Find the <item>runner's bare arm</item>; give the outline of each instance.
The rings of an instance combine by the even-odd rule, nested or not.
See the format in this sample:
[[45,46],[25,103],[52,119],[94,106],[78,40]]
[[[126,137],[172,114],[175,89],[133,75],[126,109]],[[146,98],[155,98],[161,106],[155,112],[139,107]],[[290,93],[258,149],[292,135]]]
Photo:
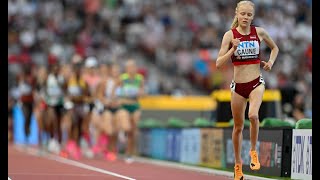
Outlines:
[[220,50],[218,56],[217,60],[216,61],[216,65],[217,69],[220,69],[231,57],[231,56],[236,49],[237,48],[233,46],[233,47],[229,49],[229,46],[232,41],[232,37],[233,37],[231,29],[230,31],[228,31],[224,34]]
[[105,105],[108,105],[109,102],[108,101],[105,97],[104,92],[105,92],[105,88],[106,80],[102,80],[99,84],[97,88],[97,96],[101,103]]
[[266,31],[262,28],[261,27],[257,27],[257,31],[259,35],[260,38],[261,36],[261,41],[264,40],[266,44],[271,50],[271,51],[269,59],[268,63],[269,62],[271,62],[271,66],[273,65],[278,55],[279,49],[275,42],[273,40],[269,35],[267,31]]

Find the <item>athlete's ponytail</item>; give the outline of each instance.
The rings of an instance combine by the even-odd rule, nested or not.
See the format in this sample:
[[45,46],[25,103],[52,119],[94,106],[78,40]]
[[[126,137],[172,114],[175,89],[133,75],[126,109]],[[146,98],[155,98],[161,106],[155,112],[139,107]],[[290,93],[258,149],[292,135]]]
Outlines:
[[238,22],[237,13],[239,6],[243,4],[247,4],[247,3],[253,6],[254,8],[254,3],[248,0],[242,0],[244,1],[239,1],[237,4],[235,11],[235,16],[232,23],[230,28],[232,29],[237,27],[238,26]]
[[236,28],[238,25],[238,19],[236,15],[235,14],[233,21],[231,25],[231,29]]

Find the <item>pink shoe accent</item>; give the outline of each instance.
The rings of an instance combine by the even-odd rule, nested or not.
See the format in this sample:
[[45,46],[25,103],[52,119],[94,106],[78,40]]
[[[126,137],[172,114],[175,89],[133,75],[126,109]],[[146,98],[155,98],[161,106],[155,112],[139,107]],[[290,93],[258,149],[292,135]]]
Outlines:
[[71,140],[66,144],[66,151],[73,159],[78,160],[81,158],[81,150],[75,141]]
[[85,132],[83,134],[82,132],[82,137],[85,139],[88,144],[91,144],[90,137],[89,133]]
[[92,152],[95,154],[101,153],[102,152],[102,148],[97,144],[92,147]]
[[101,134],[98,139],[98,144],[104,147],[106,147],[108,143],[108,136],[104,134]]
[[102,153],[102,151],[106,150],[108,142],[108,138],[105,134],[101,134],[98,138],[97,142],[92,148],[93,153],[96,154]]
[[78,146],[73,155],[73,157],[75,160],[80,160],[82,155],[81,150]]
[[68,153],[65,151],[61,151],[59,154],[61,157],[68,158]]
[[117,160],[117,154],[113,152],[109,152],[105,151],[104,154],[104,159],[108,161],[111,161],[112,162]]
[[74,148],[76,146],[76,142],[73,140],[69,140],[66,144],[66,150],[67,152],[71,152]]

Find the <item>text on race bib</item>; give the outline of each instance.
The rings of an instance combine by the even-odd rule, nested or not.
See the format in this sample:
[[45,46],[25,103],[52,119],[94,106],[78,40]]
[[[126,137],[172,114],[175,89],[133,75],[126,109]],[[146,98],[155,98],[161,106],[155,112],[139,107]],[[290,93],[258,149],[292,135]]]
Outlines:
[[235,52],[234,51],[234,55],[240,58],[240,59],[257,58],[258,58],[259,52],[259,45],[258,41],[241,41],[238,46]]

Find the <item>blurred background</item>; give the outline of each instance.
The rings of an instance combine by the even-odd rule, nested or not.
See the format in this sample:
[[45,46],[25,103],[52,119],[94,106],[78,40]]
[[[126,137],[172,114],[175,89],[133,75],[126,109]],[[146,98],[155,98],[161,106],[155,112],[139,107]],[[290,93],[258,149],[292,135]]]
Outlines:
[[[22,71],[22,65],[27,64],[34,70],[58,62],[62,65],[68,64],[75,55],[79,55],[84,58],[90,56],[96,56],[100,63],[115,61],[121,63],[125,61],[125,57],[133,57],[138,61],[139,71],[145,76],[147,93],[153,95],[207,95],[217,89],[228,89],[232,76],[232,66],[230,62],[222,71],[216,71],[215,62],[224,32],[228,30],[234,16],[235,0],[217,0],[213,1],[201,0],[166,0],[160,1],[138,0],[57,0],[53,1],[45,0],[8,0],[8,91],[16,85],[16,75]],[[280,89],[282,97],[282,108],[284,115],[298,119],[303,116],[311,117],[312,111],[312,0],[253,0],[256,5],[255,25],[264,27],[279,46],[280,52],[272,71],[267,73],[262,71],[268,89]],[[262,45],[262,60],[267,60],[269,49]]]

